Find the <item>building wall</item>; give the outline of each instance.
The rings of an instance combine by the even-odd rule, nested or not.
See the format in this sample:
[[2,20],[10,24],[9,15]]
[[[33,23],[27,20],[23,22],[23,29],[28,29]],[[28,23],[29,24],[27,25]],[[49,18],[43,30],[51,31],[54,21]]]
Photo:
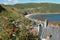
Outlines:
[[47,27],[48,25],[48,21],[46,20],[44,21],[40,21],[38,25],[38,35],[40,38],[43,31],[43,29]]

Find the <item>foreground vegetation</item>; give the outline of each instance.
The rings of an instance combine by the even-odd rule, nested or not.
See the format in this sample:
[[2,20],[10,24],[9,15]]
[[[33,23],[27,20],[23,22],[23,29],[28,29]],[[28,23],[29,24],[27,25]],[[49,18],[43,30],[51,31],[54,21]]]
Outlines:
[[34,35],[31,31],[30,33],[31,28],[32,30],[35,25],[35,23],[34,23],[30,20],[24,17],[26,16],[22,13],[20,13],[20,11],[15,8],[3,5],[0,5],[0,40],[39,40],[39,36],[38,38],[37,33],[34,33]]

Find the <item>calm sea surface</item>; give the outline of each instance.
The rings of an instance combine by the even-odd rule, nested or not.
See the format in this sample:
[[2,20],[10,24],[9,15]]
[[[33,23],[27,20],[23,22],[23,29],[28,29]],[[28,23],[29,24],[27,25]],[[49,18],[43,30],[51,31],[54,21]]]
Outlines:
[[44,19],[48,19],[49,22],[60,22],[60,14],[46,14],[48,15],[41,14],[37,14],[35,15],[31,15],[30,18],[35,19],[39,19],[40,18]]

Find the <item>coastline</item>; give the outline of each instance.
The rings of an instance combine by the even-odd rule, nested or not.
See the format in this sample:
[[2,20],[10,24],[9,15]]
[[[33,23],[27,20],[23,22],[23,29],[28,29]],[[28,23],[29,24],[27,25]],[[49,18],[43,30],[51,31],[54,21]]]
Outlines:
[[25,15],[28,16],[33,15],[42,14],[40,15],[44,14],[42,15],[54,14],[60,14],[60,13],[30,13],[32,14]]
[[[37,14],[40,14],[40,13],[33,13],[33,14],[29,14],[25,16],[27,18],[31,20],[33,20],[32,18],[30,18],[30,16],[37,15]],[[52,25],[60,25],[60,22],[49,22],[48,25],[51,25],[52,24]],[[41,13],[41,15],[49,15],[44,13]],[[55,13],[55,14],[60,14],[60,13]],[[52,14],[52,13],[49,13],[49,14]],[[34,19],[34,20],[37,20],[37,19]],[[54,14],[54,13],[53,13]],[[42,20],[43,20],[43,19]]]
[[54,14],[60,14],[60,13],[35,13],[26,15],[24,16],[27,18],[31,17],[30,16],[39,14],[43,15]]

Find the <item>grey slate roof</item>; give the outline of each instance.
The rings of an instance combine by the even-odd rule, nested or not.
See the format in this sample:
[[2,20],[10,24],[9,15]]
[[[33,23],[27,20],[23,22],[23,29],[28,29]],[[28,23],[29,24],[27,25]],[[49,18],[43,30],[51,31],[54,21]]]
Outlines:
[[45,29],[43,29],[42,38],[46,38],[48,31],[52,36],[50,40],[60,40],[60,31],[59,27],[49,26]]

